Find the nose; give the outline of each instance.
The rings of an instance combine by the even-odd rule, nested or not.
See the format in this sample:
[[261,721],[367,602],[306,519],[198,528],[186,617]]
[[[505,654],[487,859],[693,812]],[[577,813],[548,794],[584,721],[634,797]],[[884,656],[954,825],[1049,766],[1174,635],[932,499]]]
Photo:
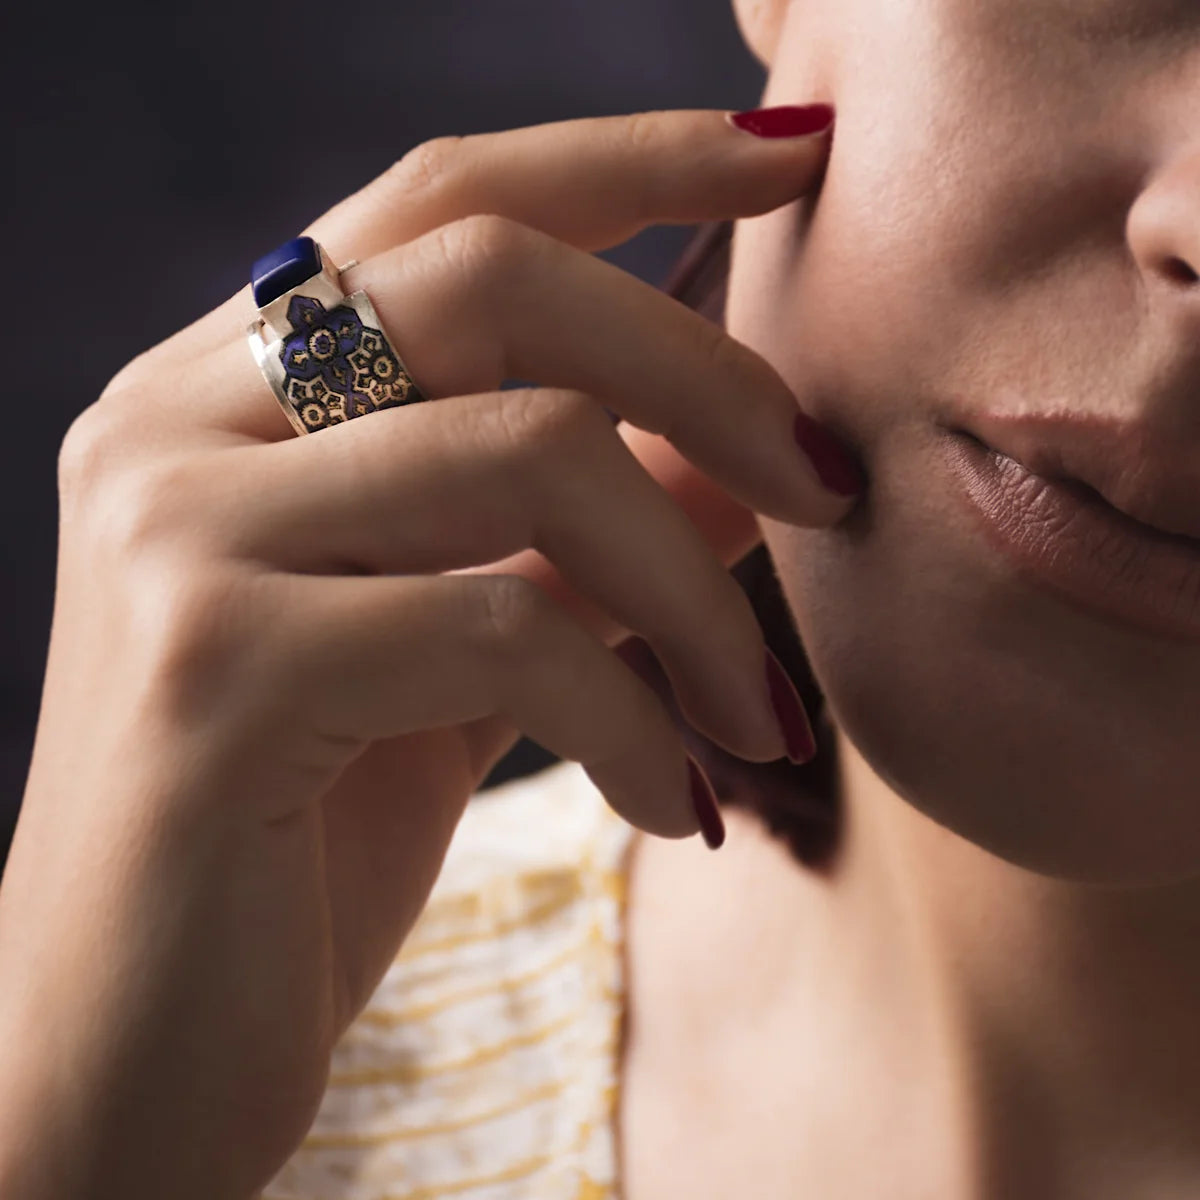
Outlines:
[[1131,395],[1118,444],[1091,449],[1097,456],[1084,466],[1111,504],[1163,530],[1200,538],[1200,409],[1195,400],[1200,387],[1200,140],[1193,132],[1154,168],[1127,213],[1126,241],[1137,264],[1154,333],[1147,332],[1154,362],[1141,388]]
[[1151,300],[1183,305],[1193,312],[1192,320],[1200,322],[1200,144],[1193,143],[1187,152],[1177,154],[1155,174],[1130,209],[1126,234],[1128,243],[1143,276]]

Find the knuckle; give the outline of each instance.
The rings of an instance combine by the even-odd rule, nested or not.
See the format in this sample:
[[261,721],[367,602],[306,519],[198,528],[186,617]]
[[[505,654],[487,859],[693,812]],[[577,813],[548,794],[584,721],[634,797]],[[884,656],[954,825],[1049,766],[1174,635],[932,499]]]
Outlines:
[[771,366],[751,348],[727,333],[723,327],[710,322],[702,322],[698,332],[701,342],[700,352],[705,356],[710,372],[731,379],[744,395],[768,397],[772,392],[781,392],[781,381]]
[[443,182],[453,171],[460,158],[463,136],[447,135],[422,142],[409,151],[391,167],[387,174],[389,187],[397,187],[402,193],[409,194],[433,189]]
[[627,115],[625,135],[629,144],[639,151],[651,151],[661,146],[663,135],[662,121],[652,112],[642,111]]
[[436,230],[440,252],[452,269],[466,276],[474,287],[486,286],[489,282],[502,279],[511,286],[511,278],[535,250],[538,240],[533,230],[512,219],[496,214],[469,214]]
[[120,489],[120,501],[114,512],[115,530],[123,544],[133,548],[149,545],[164,535],[176,536],[184,524],[183,514],[197,508],[192,499],[191,469],[182,460],[170,460],[141,467],[127,474]]
[[116,397],[123,396],[150,376],[152,369],[166,343],[160,343],[142,351],[117,371],[102,391],[100,398],[101,403],[109,403]]
[[533,388],[511,390],[500,394],[495,411],[504,438],[522,461],[550,456],[576,457],[594,449],[603,438],[613,436],[612,426],[599,405],[586,393],[568,389]]
[[[641,112],[629,115],[625,120],[624,137],[637,159],[657,164],[670,149],[664,145],[663,125],[655,113]],[[647,219],[653,220],[662,209],[660,171],[631,171],[623,181],[623,190],[628,204]]]
[[57,460],[57,474],[60,496],[67,497],[92,488],[106,475],[113,462],[111,451],[120,435],[119,422],[114,420],[111,408],[99,403],[93,403],[75,417],[60,444]]
[[65,500],[79,494],[88,494],[99,485],[111,480],[143,458],[142,441],[138,436],[137,414],[146,410],[145,396],[136,382],[143,354],[121,370],[104,389],[99,398],[76,415],[61,441],[57,458],[57,477],[60,495]]
[[221,711],[228,717],[229,703],[235,699],[252,707],[263,699],[255,693],[254,680],[264,673],[254,669],[255,659],[266,656],[269,639],[262,636],[270,622],[255,620],[257,605],[229,571],[205,569],[181,577],[178,571],[162,571],[140,579],[138,617],[140,634],[152,657],[158,701],[174,716],[191,724]]
[[697,326],[696,334],[699,353],[709,371],[722,374],[744,374],[750,366],[750,356],[748,351],[720,327],[710,322]]
[[[737,394],[752,397],[769,389],[771,384],[757,367],[756,356],[719,326],[709,321],[701,320],[694,323],[692,358],[703,377],[720,381],[722,386],[734,389]],[[678,414],[672,410],[670,424],[666,429],[656,430],[669,438],[678,432]]]
[[473,593],[476,609],[472,623],[481,644],[505,658],[517,657],[525,662],[535,638],[534,630],[543,625],[550,602],[538,586],[521,575],[501,574],[481,578],[481,584]]
[[[81,468],[85,475],[100,476],[73,490],[69,503],[63,506],[64,520],[89,543],[92,552],[103,556],[136,557],[154,550],[179,551],[185,543],[188,529],[194,525],[194,514],[204,506],[196,500],[193,468],[182,459],[137,464],[121,469],[89,464]],[[92,459],[98,454],[94,446],[85,452]]]
[[161,660],[172,666],[217,656],[230,641],[234,626],[233,617],[240,607],[235,598],[236,589],[210,572],[192,572],[179,581],[177,586],[168,586],[165,577],[161,586],[148,590],[150,596],[141,615],[151,635],[149,640],[161,648]]

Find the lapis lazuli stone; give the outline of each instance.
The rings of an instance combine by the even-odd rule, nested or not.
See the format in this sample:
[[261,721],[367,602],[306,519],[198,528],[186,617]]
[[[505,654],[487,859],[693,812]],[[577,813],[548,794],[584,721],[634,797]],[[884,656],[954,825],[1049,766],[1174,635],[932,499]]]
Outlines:
[[255,304],[260,309],[321,271],[321,262],[317,245],[311,237],[301,236],[290,240],[272,252],[258,259],[252,267],[251,278]]

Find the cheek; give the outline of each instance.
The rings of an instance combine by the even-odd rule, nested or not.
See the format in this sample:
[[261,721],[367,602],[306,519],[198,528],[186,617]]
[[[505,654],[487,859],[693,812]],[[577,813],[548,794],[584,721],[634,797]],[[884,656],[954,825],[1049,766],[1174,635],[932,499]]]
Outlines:
[[[913,396],[932,399],[939,390],[977,396],[1027,387],[1069,395],[1089,373],[1110,383],[1127,358],[1113,352],[1137,335],[1137,282],[1123,238],[1128,211],[1146,174],[1147,139],[1131,113],[1115,111],[1122,88],[1097,84],[1093,63],[1064,58],[1057,71],[1036,44],[980,53],[1014,40],[1013,17],[998,22],[996,6],[950,2],[933,6],[905,1],[873,6],[877,19],[843,37],[848,48],[833,54],[818,30],[802,27],[809,5],[793,5],[764,103],[793,102],[817,90],[834,98],[838,109],[831,159],[818,204],[803,201],[738,225],[728,320],[795,383],[810,410],[863,444],[911,414]],[[1063,339],[1061,314],[1073,313],[1071,338]],[[837,65],[817,70],[823,54]]]
[[[876,6],[870,22],[844,36],[816,25],[818,5],[791,5],[763,104],[794,103],[810,95],[832,96],[838,111],[831,156],[817,205],[802,200],[759,218],[738,221],[728,311],[729,326],[752,333],[752,343],[792,379],[804,380],[812,410],[864,436],[873,423],[873,405],[909,388],[911,363],[931,369],[956,317],[950,265],[962,261],[969,242],[964,220],[977,210],[988,189],[969,157],[982,149],[961,131],[973,127],[953,71],[946,66],[928,21],[917,20],[904,2]],[[845,415],[821,407],[825,393],[840,394],[851,371],[863,399]]]
[[878,212],[869,216],[855,198],[860,188],[879,196],[885,189],[858,178],[834,156],[818,205],[803,201],[737,225],[727,311],[729,329],[775,365],[801,397],[806,409],[864,447],[916,415],[915,398],[930,396],[930,382],[942,378],[952,363],[951,346],[962,345],[970,330],[949,277],[947,248],[935,215],[918,213],[894,194],[901,185],[895,182]]

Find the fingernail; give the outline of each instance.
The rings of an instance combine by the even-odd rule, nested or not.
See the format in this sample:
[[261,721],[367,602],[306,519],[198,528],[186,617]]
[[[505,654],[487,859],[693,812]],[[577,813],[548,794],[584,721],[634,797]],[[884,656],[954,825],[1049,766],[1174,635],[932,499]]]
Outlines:
[[808,457],[824,486],[840,496],[858,495],[867,485],[861,468],[844,448],[822,427],[804,412],[799,411],[794,422],[794,434],[796,442]]
[[713,790],[704,773],[692,756],[688,755],[688,761],[693,805],[701,825],[701,831],[708,848],[715,850],[723,844],[726,834],[725,828]]
[[794,685],[773,652],[766,649],[766,675],[770,698],[785,739],[788,757],[793,764],[798,765],[810,761],[816,754],[815,739],[800,697]]
[[815,104],[804,106],[786,105],[729,113],[725,117],[734,127],[763,138],[786,138],[812,135],[826,131],[832,124],[835,116],[833,107],[827,104]]

